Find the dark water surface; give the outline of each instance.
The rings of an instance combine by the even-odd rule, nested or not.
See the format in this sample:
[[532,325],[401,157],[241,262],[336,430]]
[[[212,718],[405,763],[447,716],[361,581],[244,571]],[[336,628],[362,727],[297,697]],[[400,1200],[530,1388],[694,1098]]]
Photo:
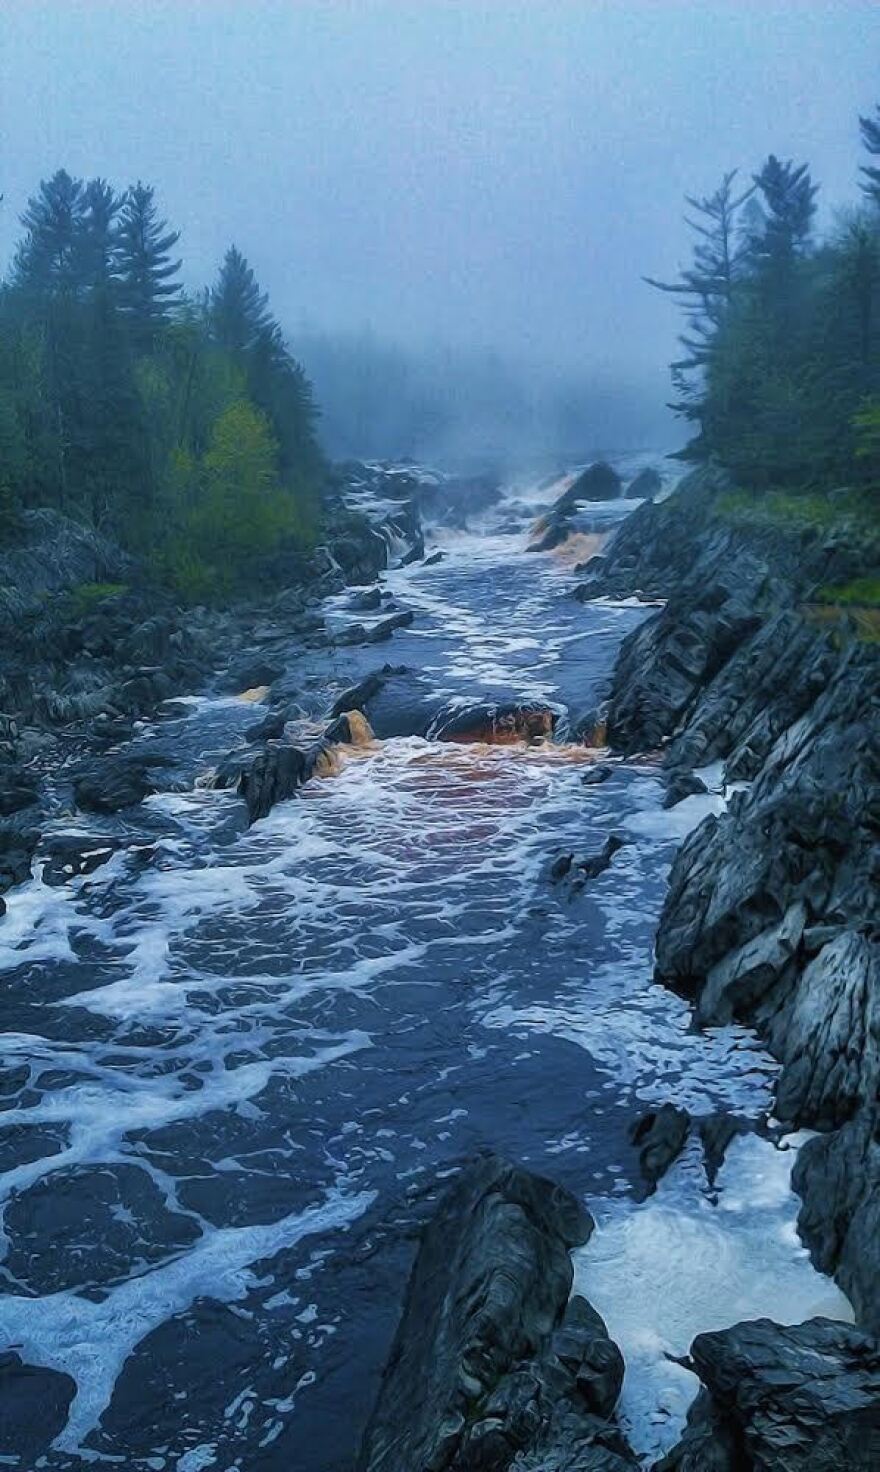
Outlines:
[[[462,746],[405,738],[345,752],[340,769],[245,833],[237,799],[205,788],[153,797],[123,822],[93,819],[89,832],[125,831],[153,855],[120,854],[93,876],[53,891],[36,880],[12,894],[0,934],[3,1037],[0,1150],[3,1221],[0,1342],[78,1382],[68,1424],[40,1466],[58,1472],[97,1463],[145,1472],[342,1472],[351,1466],[395,1324],[418,1229],[441,1179],[472,1151],[488,1147],[553,1175],[589,1200],[601,1223],[586,1285],[605,1311],[618,1309],[651,1241],[667,1242],[670,1295],[677,1262],[728,1251],[728,1268],[749,1250],[747,1232],[768,1227],[731,1176],[729,1226],[700,1189],[691,1163],[655,1208],[632,1208],[627,1128],[639,1108],[671,1097],[698,1111],[766,1104],[772,1065],[739,1028],[694,1037],[684,1005],[650,984],[652,939],[670,860],[685,829],[722,798],[691,800],[665,815],[652,765],[621,765],[603,786],[582,784],[592,753],[564,745]],[[416,622],[383,648],[394,662],[416,666],[446,699],[515,695],[545,699],[578,714],[599,697],[620,641],[647,610],[573,602],[571,568],[558,556],[525,554],[520,533],[437,534],[448,555],[439,565],[389,574],[388,583]],[[231,699],[201,700],[142,734],[194,772],[210,765],[254,718],[253,708]],[[311,710],[377,660],[374,651],[291,657],[290,684],[308,690]],[[792,1234],[786,1167],[764,1192],[779,1246],[765,1270],[816,1291],[816,1280]],[[579,893],[547,880],[556,852],[595,853],[612,830],[627,841],[608,870]],[[649,1403],[658,1345],[644,1343],[646,1372],[628,1391],[631,1424],[668,1422],[676,1407]],[[761,1176],[764,1158],[742,1158],[749,1181]],[[330,624],[346,621],[343,599],[328,606]]]

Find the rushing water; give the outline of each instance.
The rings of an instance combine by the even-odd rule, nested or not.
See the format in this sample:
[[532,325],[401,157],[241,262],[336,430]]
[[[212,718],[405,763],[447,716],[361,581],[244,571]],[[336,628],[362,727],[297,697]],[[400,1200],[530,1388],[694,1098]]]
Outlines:
[[[591,1204],[600,1228],[577,1262],[580,1284],[607,1316],[631,1360],[623,1410],[645,1453],[669,1442],[693,1391],[691,1376],[665,1363],[699,1329],[764,1310],[797,1319],[817,1306],[845,1313],[841,1297],[813,1273],[795,1236],[787,1157],[763,1142],[739,1142],[713,1196],[688,1155],[648,1205],[634,1205],[628,1126],[641,1107],[671,1099],[701,1113],[727,1107],[754,1114],[767,1106],[774,1068],[749,1035],[734,1027],[696,1036],[684,1004],[650,983],[652,939],[669,864],[684,831],[724,796],[688,800],[666,814],[652,763],[621,764],[601,787],[581,781],[595,754],[560,743],[527,747],[441,744],[410,737],[344,751],[340,768],[245,832],[236,797],[200,786],[155,796],[123,820],[91,820],[89,833],[125,832],[132,846],[90,877],[53,890],[35,879],[11,895],[0,931],[3,1001],[0,1343],[77,1381],[68,1423],[39,1467],[59,1472],[99,1461],[140,1472],[344,1472],[351,1464],[395,1324],[418,1227],[443,1179],[474,1149],[491,1148],[562,1180]],[[620,641],[646,609],[573,602],[566,558],[526,553],[514,493],[479,533],[438,534],[444,561],[389,574],[387,584],[416,621],[385,648],[447,700],[514,695],[542,699],[576,715],[598,698]],[[187,783],[234,743],[254,712],[235,699],[198,699],[138,737],[174,755]],[[379,658],[352,651],[292,658],[288,678],[311,715]],[[549,881],[548,868],[559,851],[595,852],[612,831],[626,840],[609,869],[579,892]],[[326,608],[330,626],[350,618],[340,597]],[[596,510],[597,525],[625,507]]]

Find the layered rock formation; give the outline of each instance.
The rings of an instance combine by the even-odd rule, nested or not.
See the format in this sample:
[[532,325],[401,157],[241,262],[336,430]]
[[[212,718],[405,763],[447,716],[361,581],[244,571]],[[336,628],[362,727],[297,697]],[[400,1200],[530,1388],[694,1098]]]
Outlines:
[[523,1472],[623,1472],[638,1465],[611,1418],[622,1382],[623,1362],[598,1313],[582,1298],[569,1299],[573,1275],[569,1249],[588,1240],[593,1222],[577,1201],[561,1188],[490,1156],[467,1167],[446,1195],[425,1232],[409,1284],[402,1317],[362,1449],[358,1472],[502,1472],[511,1467]]

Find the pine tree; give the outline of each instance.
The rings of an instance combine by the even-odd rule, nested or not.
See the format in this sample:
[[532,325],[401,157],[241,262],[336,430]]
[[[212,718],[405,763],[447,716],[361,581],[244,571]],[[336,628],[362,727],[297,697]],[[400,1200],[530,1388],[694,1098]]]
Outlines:
[[83,212],[81,226],[80,258],[77,270],[87,286],[93,289],[108,290],[118,279],[119,260],[118,218],[123,202],[105,180],[97,178],[89,181],[83,195]]
[[734,186],[737,174],[736,169],[725,174],[720,185],[713,194],[703,197],[685,196],[686,202],[695,217],[685,216],[686,224],[698,237],[694,247],[692,265],[683,271],[678,281],[666,282],[649,277],[644,278],[652,287],[678,297],[685,315],[687,332],[678,339],[687,356],[671,364],[671,374],[678,401],[669,406],[688,420],[700,420],[703,403],[703,378],[714,343],[732,299],[735,284],[742,271],[744,249],[739,237],[738,224],[740,208],[754,195],[756,184],[739,193]]
[[176,278],[182,261],[171,259],[171,253],[179,238],[179,232],[168,230],[166,221],[159,218],[153,188],[138,181],[125,196],[119,219],[119,254],[120,298],[123,308],[133,325],[136,336],[142,346],[151,346],[158,329],[168,322],[170,309],[179,301],[180,285]]

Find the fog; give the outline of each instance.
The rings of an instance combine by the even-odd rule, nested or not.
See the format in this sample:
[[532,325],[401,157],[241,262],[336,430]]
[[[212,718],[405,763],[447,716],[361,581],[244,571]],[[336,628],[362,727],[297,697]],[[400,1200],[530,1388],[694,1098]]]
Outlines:
[[664,407],[678,326],[673,303],[642,284],[644,274],[669,274],[688,254],[681,196],[712,191],[725,169],[756,169],[768,152],[811,161],[826,221],[855,194],[859,152],[856,117],[876,102],[880,9],[873,3],[758,3],[567,3],[563,0],[409,0],[211,0],[65,0],[49,4],[6,0],[2,7],[2,256],[8,261],[27,195],[58,167],[124,184],[139,177],[156,185],[167,218],[179,229],[188,285],[203,286],[232,240],[249,258],[324,401],[326,441],[335,453],[468,453],[675,444],[683,435]]

